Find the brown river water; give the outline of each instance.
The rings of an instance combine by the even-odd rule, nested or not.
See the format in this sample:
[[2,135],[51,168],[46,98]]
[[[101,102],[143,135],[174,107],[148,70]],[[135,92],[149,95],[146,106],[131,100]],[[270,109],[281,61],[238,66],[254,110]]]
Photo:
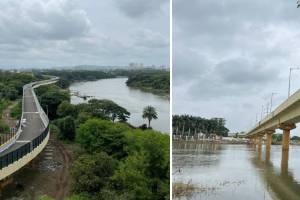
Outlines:
[[249,145],[241,145],[219,144],[205,143],[197,142],[175,141],[173,144],[173,182],[185,183],[189,183],[196,188],[185,196],[174,198],[178,200],[258,200],[300,200],[300,146],[290,146],[289,155],[282,155],[281,149],[281,145],[272,145],[271,156],[269,162],[265,158],[265,147],[263,145],[261,155],[256,148]]

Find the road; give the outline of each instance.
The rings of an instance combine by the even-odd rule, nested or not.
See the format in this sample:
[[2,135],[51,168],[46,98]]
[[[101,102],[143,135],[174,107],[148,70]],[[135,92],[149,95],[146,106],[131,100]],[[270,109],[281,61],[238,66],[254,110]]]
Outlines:
[[24,86],[24,92],[23,97],[24,99],[23,122],[25,118],[27,122],[23,123],[22,124],[22,131],[19,137],[14,144],[4,151],[0,153],[0,157],[11,152],[17,149],[26,143],[28,143],[41,134],[42,131],[46,128],[41,119],[36,105],[32,91],[32,84],[28,84]]

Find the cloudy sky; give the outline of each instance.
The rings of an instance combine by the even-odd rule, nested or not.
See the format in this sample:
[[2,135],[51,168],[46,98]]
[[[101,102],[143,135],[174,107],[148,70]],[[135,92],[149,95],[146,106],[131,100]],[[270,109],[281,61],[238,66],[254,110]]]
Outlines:
[[[254,125],[257,115],[260,120],[262,105],[266,106],[270,101],[272,92],[276,92],[273,99],[273,108],[287,98],[289,66],[300,66],[300,8],[296,9],[296,1],[276,0],[254,0],[250,1],[232,0],[188,0],[173,0],[173,38],[173,113],[178,114],[186,113],[206,117],[224,117],[227,121],[227,125],[231,131],[245,131]],[[291,93],[295,92],[300,86],[300,70],[292,72],[292,80]]]
[[36,67],[65,66],[86,64],[97,65],[127,65],[131,62],[141,62],[147,65],[168,65],[169,61],[169,4],[168,0],[103,0],[99,1],[93,0],[0,0],[1,11],[0,16],[0,67]]

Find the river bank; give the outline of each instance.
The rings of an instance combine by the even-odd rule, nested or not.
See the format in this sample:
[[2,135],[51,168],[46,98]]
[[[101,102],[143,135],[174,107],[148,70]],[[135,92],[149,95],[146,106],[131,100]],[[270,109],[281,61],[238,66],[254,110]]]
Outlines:
[[[154,106],[158,114],[158,120],[151,120],[151,125],[153,129],[160,131],[164,133],[169,133],[169,123],[170,117],[169,115],[170,111],[169,100],[164,97],[145,92],[138,89],[134,89],[126,85],[127,78],[120,77],[118,78],[107,79],[103,79],[96,81],[91,81],[77,82],[72,84],[69,88],[72,91],[78,91],[81,95],[92,96],[98,99],[107,99],[111,100],[115,102],[119,105],[127,109],[131,114],[128,120],[129,123],[136,127],[140,126],[147,123],[147,120],[142,118],[142,114],[144,107],[149,105]],[[71,104],[77,104],[86,102],[87,100],[74,96],[71,96]]]

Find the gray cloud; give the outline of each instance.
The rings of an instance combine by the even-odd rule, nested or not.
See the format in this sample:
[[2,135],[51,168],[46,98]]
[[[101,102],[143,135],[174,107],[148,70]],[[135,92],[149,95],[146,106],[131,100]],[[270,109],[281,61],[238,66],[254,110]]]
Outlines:
[[[299,62],[300,44],[299,38],[300,26],[298,19],[299,12],[294,1],[274,0],[265,1],[213,0],[206,0],[202,1],[194,0],[187,2],[183,0],[173,0],[173,7],[174,25],[173,60],[173,113],[189,113],[206,117],[226,117],[229,128],[233,131],[240,131],[251,127],[254,123],[257,114],[261,112],[261,106],[269,103],[271,92],[277,92],[273,102],[275,107],[286,98],[287,90],[288,71],[290,66],[298,66]],[[293,71],[292,92],[299,88],[300,82],[296,77],[300,72]]]
[[161,11],[163,5],[168,3],[168,0],[153,0],[149,1],[133,0],[121,0],[123,1],[115,0],[116,4],[121,11],[127,16],[132,18],[136,18],[143,17],[148,15],[152,15],[156,13]]
[[238,85],[248,84],[255,85],[263,83],[264,84],[269,82],[273,80],[277,80],[278,78],[278,70],[276,69],[268,68],[259,64],[260,63],[255,63],[248,60],[241,58],[237,58],[239,59],[232,59],[220,62],[215,68],[215,74],[219,75],[223,82],[227,84],[240,84]]
[[99,65],[126,65],[131,62],[141,62],[147,65],[168,65],[169,57],[169,33],[168,12],[164,9],[168,4],[159,1],[149,4],[147,0],[126,2],[134,7],[134,3],[146,5],[142,12],[150,14],[159,8],[159,15],[154,15],[150,18],[139,18],[124,17],[124,12],[121,8],[125,3],[120,1],[68,0],[4,0],[0,2],[1,11],[0,16],[0,67],[37,67],[64,66],[88,64]]

